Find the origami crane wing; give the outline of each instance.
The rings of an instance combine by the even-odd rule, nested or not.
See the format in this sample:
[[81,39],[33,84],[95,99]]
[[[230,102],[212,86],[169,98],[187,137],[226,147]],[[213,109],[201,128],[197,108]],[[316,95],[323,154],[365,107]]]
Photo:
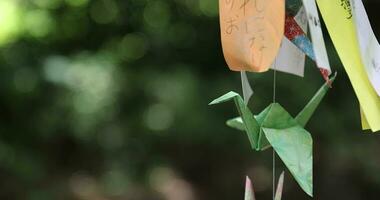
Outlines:
[[309,132],[302,128],[292,116],[278,103],[272,103],[268,114],[261,127],[264,133],[266,138],[284,163],[300,186],[308,195],[312,196],[313,187],[312,176],[313,157],[312,150],[312,138]]
[[337,73],[335,72],[334,76],[330,79],[330,83],[326,82],[317,92],[313,97],[303,109],[295,118],[299,125],[300,125],[303,127],[305,126],[310,119],[313,114],[327,92],[330,88],[330,84],[336,79]]
[[312,142],[312,138],[310,134],[305,130],[299,126],[295,126],[289,128],[277,130],[278,129],[263,128],[265,134],[268,140],[276,152],[287,167],[297,182],[300,186],[308,195],[313,196],[313,163]]
[[[329,80],[332,82],[328,83],[326,82],[317,92],[313,97],[295,118],[299,125],[303,127],[305,127],[305,126],[310,119],[313,114],[323,98],[326,94],[330,87],[329,84],[330,84],[336,79],[337,73],[335,73],[333,77]],[[226,124],[230,127],[238,130],[245,131],[245,129],[242,118],[240,117],[235,117],[235,118],[228,120]],[[259,118],[256,115],[255,118]]]

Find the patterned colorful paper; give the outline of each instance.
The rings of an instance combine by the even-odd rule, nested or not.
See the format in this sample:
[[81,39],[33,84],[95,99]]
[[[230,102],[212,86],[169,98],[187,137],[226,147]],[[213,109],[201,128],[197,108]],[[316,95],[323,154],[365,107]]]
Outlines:
[[[288,15],[286,16],[285,25],[285,36],[303,52],[311,59],[317,63],[317,60],[314,51],[314,49],[313,45],[302,29],[298,24],[293,16]],[[326,65],[329,67],[325,68],[320,67],[317,65],[319,68],[321,73],[325,80],[328,80],[328,76],[331,72],[329,65]],[[318,42],[322,42],[324,47],[324,40],[323,39]]]
[[[292,74],[303,77],[304,76],[305,60],[305,54],[287,38],[284,35],[279,52],[271,68],[275,70]],[[307,32],[307,19],[305,10],[302,7],[294,18],[306,34]],[[288,7],[288,2],[287,5]],[[288,8],[287,11],[288,13]]]

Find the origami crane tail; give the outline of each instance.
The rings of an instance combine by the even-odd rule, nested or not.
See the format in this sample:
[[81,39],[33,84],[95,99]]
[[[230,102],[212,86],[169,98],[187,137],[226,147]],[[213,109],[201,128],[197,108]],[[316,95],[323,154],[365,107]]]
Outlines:
[[337,74],[336,71],[334,75],[330,80],[330,82],[326,82],[317,92],[313,97],[303,109],[295,118],[297,122],[298,122],[300,126],[305,127],[305,126],[313,114],[325,95],[330,88],[330,86],[335,79]]
[[243,127],[240,124],[239,128],[244,128],[244,129],[247,133],[252,148],[256,150],[260,147],[258,147],[258,142],[259,138],[260,128],[258,123],[249,109],[245,104],[243,99],[242,98],[238,93],[232,91],[212,101],[209,105],[212,105],[234,100],[235,104],[240,115],[243,123]]
[[283,171],[280,176],[277,187],[274,200],[281,200],[282,198],[283,187],[284,181],[284,171]]
[[[253,186],[252,182],[248,176],[246,177],[245,192],[245,196],[244,200],[256,200]],[[284,172],[282,172],[278,181],[278,183],[276,191],[274,200],[281,200],[282,198],[283,187],[284,181]]]
[[244,200],[256,200],[254,190],[252,183],[252,182],[248,176],[246,177],[245,192],[245,196]]

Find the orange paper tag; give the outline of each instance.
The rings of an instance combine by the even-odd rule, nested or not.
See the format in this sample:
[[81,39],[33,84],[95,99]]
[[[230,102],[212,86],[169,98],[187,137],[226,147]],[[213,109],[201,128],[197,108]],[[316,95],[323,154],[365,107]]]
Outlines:
[[224,56],[230,69],[234,71],[241,71],[262,72],[267,71],[273,62],[277,54],[284,34],[285,12],[285,0],[219,0],[220,18],[221,36]]

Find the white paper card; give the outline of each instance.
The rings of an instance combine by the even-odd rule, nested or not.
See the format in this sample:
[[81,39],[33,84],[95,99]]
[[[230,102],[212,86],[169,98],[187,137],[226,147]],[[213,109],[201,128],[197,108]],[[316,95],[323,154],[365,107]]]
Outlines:
[[359,43],[361,54],[362,61],[364,65],[370,81],[379,96],[380,96],[380,46],[372,29],[364,6],[361,0],[351,0],[352,10],[352,14],[356,27],[357,35]]
[[314,52],[316,61],[318,67],[321,68],[326,69],[331,75],[331,71],[329,62],[326,49],[324,40],[321,28],[321,25],[315,0],[303,0],[303,4],[305,8],[307,16],[313,47]]

